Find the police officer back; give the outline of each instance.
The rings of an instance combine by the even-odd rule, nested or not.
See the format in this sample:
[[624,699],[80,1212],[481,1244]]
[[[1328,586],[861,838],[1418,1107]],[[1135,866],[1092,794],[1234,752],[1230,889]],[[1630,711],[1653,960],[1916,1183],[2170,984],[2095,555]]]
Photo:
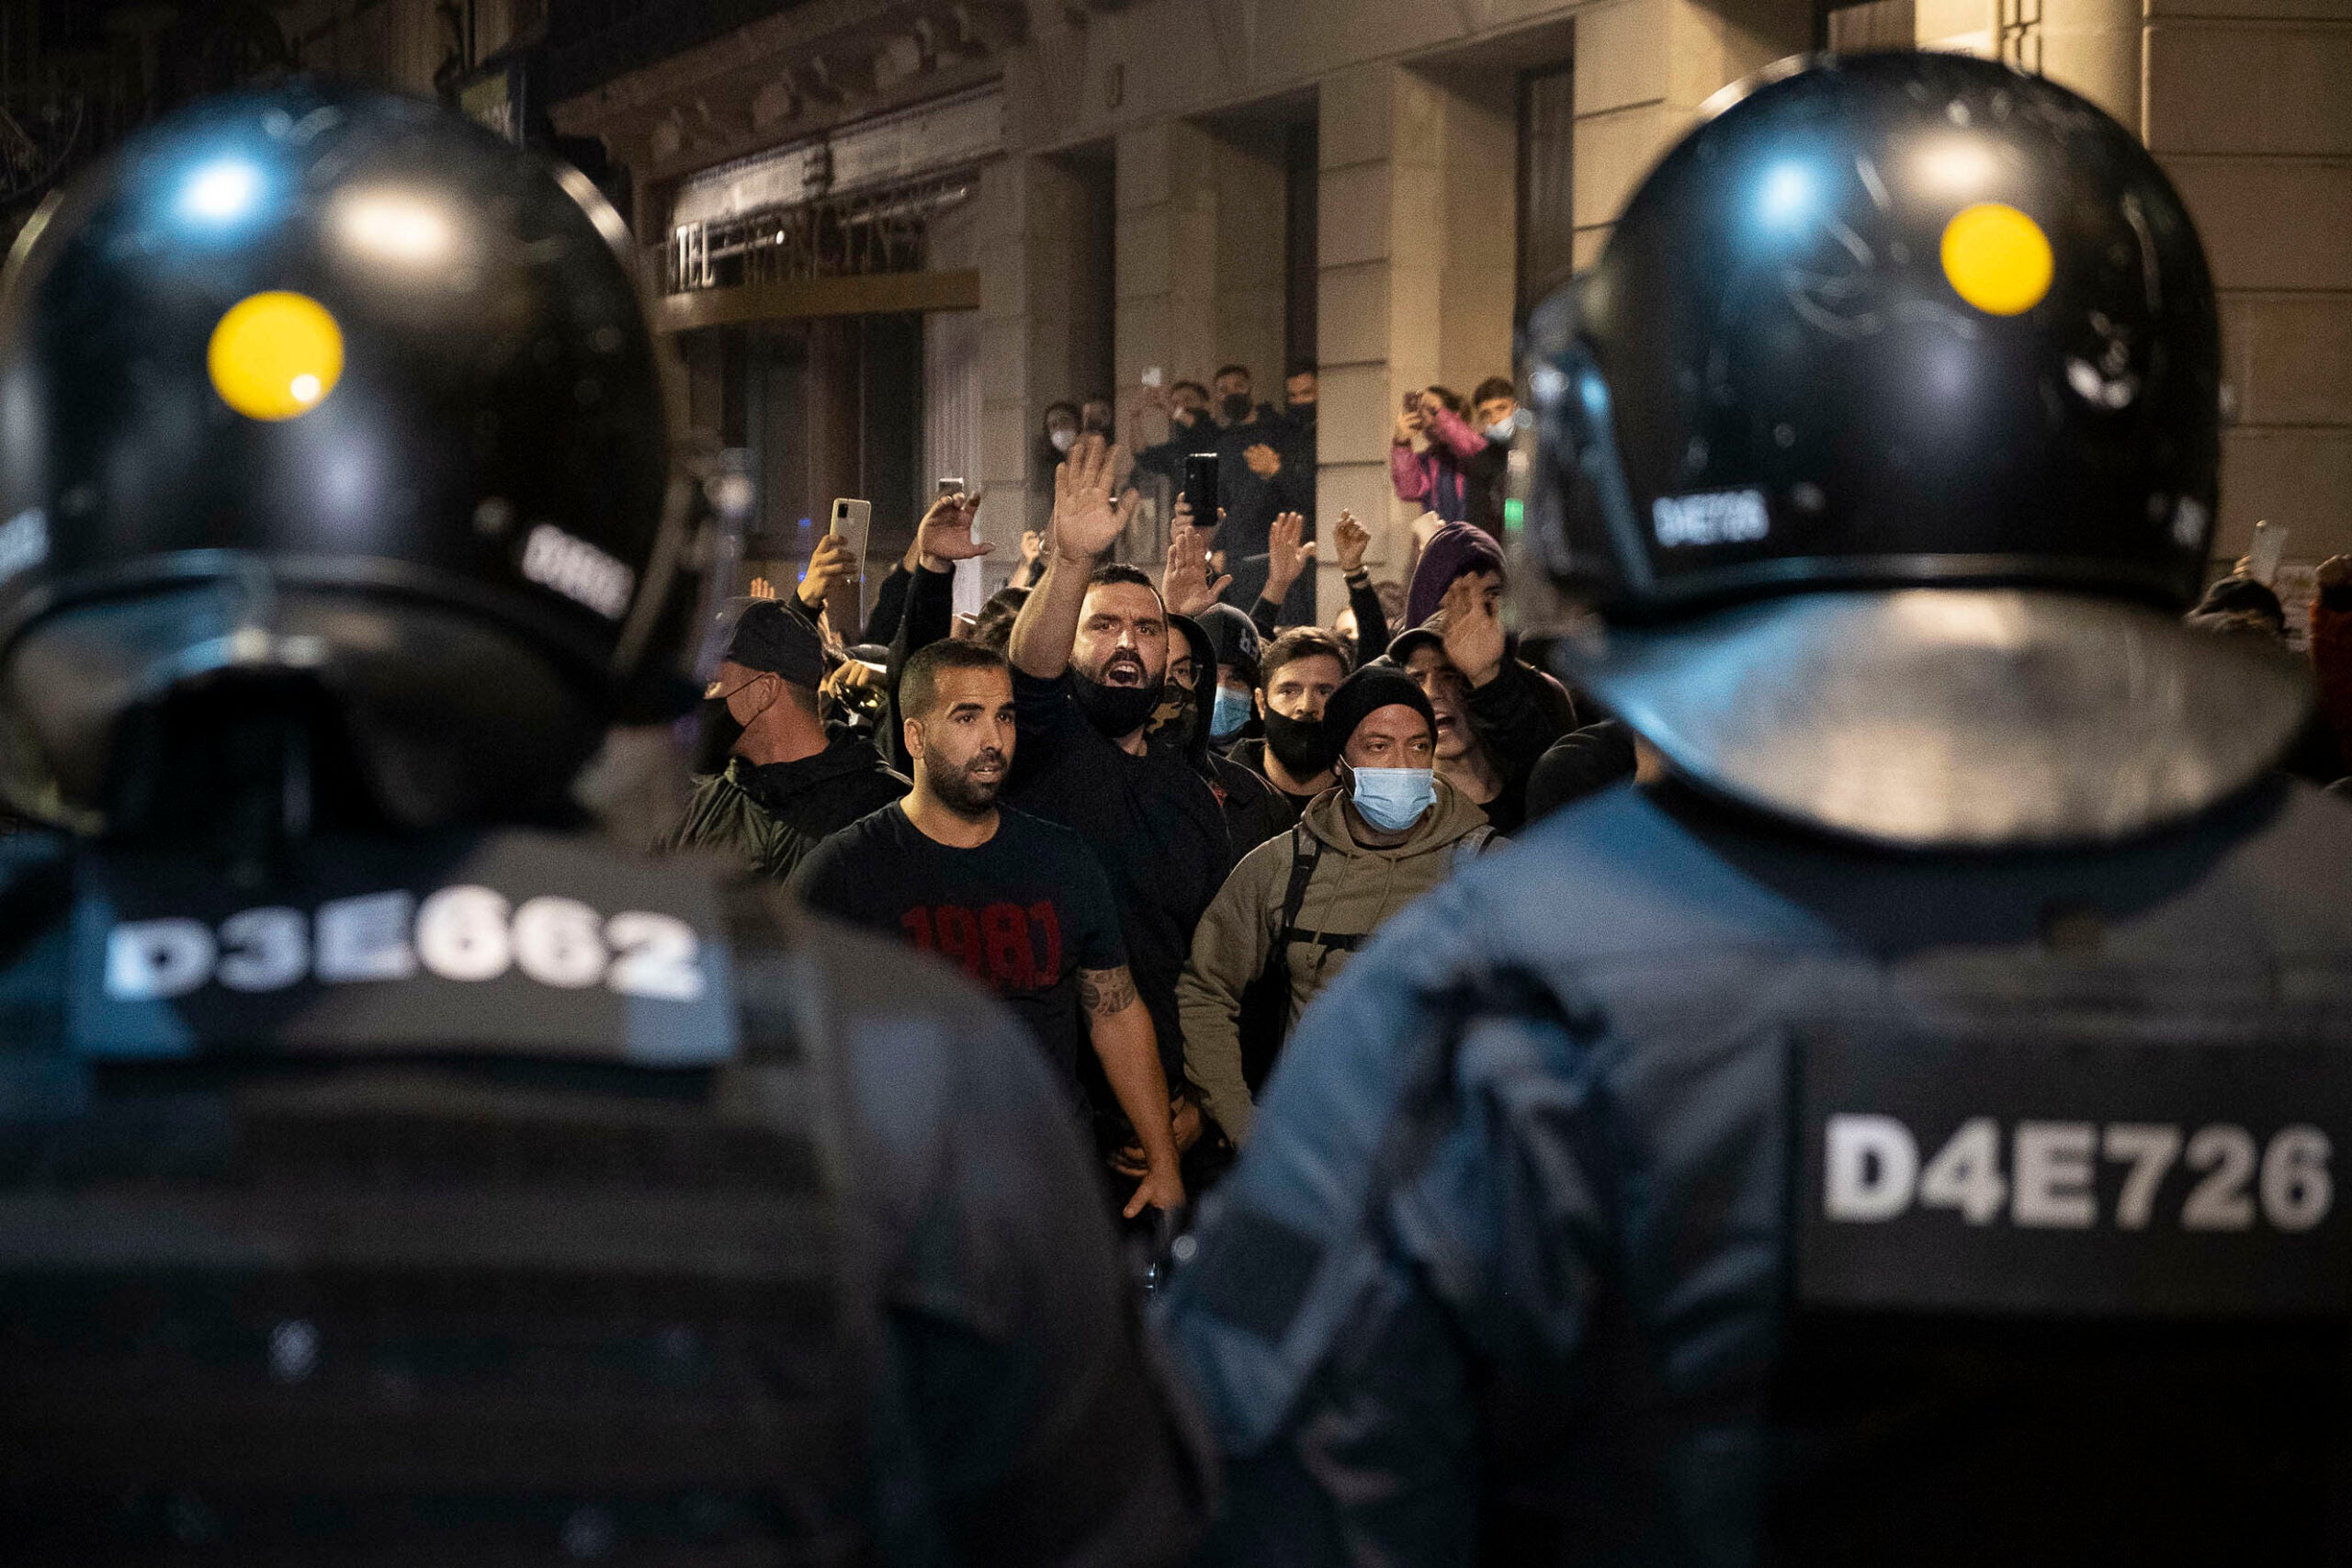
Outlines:
[[2352,1288],[2336,1156],[2352,1137],[2352,814],[2270,773],[2305,707],[2294,666],[2178,625],[2212,546],[2221,369],[2212,287],[2188,213],[2147,152],[2094,107],[2045,82],[1973,59],[1894,55],[1824,62],[1735,89],[1641,186],[1594,270],[1536,311],[1521,344],[1535,427],[1522,438],[1529,566],[1595,614],[1567,640],[1566,669],[1665,754],[1673,784],[1607,792],[1548,821],[1400,916],[1306,1017],[1262,1103],[1255,1141],[1170,1287],[1170,1328],[1228,1458],[1232,1496],[1208,1560],[1271,1563],[2212,1562],[2349,1561],[2345,1325]]
[[299,85],[208,104],[141,134],[33,223],[9,269],[0,396],[0,764],[13,799],[73,830],[7,840],[0,921],[0,1553],[15,1563],[1146,1562],[1179,1557],[1197,1530],[1198,1477],[1169,1396],[1145,1366],[1086,1160],[1035,1053],[999,1008],[911,956],[822,926],[698,866],[634,861],[571,830],[565,789],[614,719],[683,712],[701,525],[668,480],[662,385],[617,219],[589,186],[426,104]]

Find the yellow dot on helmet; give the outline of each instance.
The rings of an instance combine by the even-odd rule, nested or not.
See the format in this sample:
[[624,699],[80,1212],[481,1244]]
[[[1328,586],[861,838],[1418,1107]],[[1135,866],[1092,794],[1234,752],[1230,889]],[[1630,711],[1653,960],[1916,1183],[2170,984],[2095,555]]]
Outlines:
[[322,403],[336,387],[344,366],[344,337],[334,316],[314,299],[288,290],[254,294],[231,308],[216,325],[209,344],[208,367],[215,390],[231,408],[251,419],[277,422],[299,417]]
[[2030,309],[2047,295],[2054,275],[2054,256],[2047,236],[2030,216],[2004,203],[1981,203],[1965,208],[1950,220],[1943,232],[1940,253],[1945,276],[1963,300],[1989,315],[2014,316]]

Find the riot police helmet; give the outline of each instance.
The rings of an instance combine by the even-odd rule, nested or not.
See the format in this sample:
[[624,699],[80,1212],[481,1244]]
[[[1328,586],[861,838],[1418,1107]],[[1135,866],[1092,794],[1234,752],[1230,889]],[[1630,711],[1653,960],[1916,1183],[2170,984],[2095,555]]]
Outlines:
[[402,824],[469,819],[560,795],[613,721],[688,701],[695,517],[670,474],[665,378],[618,216],[590,182],[435,104],[373,91],[299,82],[204,102],[137,133],[34,216],[9,259],[0,316],[0,784],[19,807],[100,830],[119,812],[139,721],[192,693],[297,688],[311,694],[382,816]]
[[1891,53],[1790,62],[1725,91],[1636,188],[1595,265],[1532,311],[1521,345],[1532,424],[1521,436],[1524,556],[1574,608],[1562,663],[1703,790],[1835,833],[1903,848],[2109,841],[2196,812],[2269,770],[2303,720],[2307,681],[2278,649],[2198,635],[2179,623],[2201,584],[2215,526],[2222,384],[2214,287],[2189,212],[2146,149],[2099,108],[2049,81],[1973,57]]

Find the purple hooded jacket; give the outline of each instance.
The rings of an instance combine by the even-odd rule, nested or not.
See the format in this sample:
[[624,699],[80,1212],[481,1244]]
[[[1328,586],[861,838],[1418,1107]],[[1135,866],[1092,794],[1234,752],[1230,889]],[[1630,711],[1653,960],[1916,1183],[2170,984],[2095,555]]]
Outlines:
[[1449,523],[1433,536],[1418,560],[1408,593],[1405,630],[1420,626],[1439,608],[1450,585],[1465,573],[1491,570],[1498,574],[1504,572],[1504,561],[1498,547],[1483,530],[1464,523]]

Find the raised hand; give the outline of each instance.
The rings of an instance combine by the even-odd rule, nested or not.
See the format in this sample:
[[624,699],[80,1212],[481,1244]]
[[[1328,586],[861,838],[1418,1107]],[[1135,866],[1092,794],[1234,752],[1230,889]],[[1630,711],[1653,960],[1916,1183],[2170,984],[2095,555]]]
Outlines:
[[1253,474],[1261,478],[1271,479],[1280,472],[1282,466],[1280,456],[1272,446],[1262,442],[1250,445],[1244,452],[1245,462]]
[[1317,555],[1317,546],[1313,542],[1302,543],[1305,519],[1299,513],[1283,513],[1270,525],[1267,582],[1261,595],[1270,603],[1283,604],[1292,586]]
[[1508,648],[1497,608],[1486,603],[1480,583],[1474,575],[1457,578],[1446,590],[1441,607],[1445,618],[1442,638],[1447,659],[1473,688],[1484,686],[1498,673]]
[[1024,566],[1035,559],[1044,548],[1044,536],[1037,530],[1023,531],[1020,545],[1020,562]]
[[918,525],[916,542],[926,569],[938,572],[952,570],[953,563],[987,555],[993,549],[991,545],[973,539],[971,533],[981,496],[959,491],[936,499]]
[[1113,476],[1124,453],[1097,435],[1084,435],[1078,441],[1067,459],[1057,467],[1055,481],[1056,499],[1051,525],[1053,547],[1059,558],[1090,570],[1111,548],[1125,529],[1137,495],[1132,489],[1114,498]]
[[830,533],[820,536],[797,594],[802,604],[813,612],[823,609],[828,592],[837,583],[852,581],[861,574],[862,562],[845,536]]
[[1190,508],[1180,499],[1171,521],[1170,542],[1166,558],[1161,586],[1162,597],[1170,614],[1194,615],[1216,602],[1232,579],[1214,572],[1207,551],[1210,535],[1192,525]]
[[777,597],[774,584],[763,576],[757,576],[752,580],[748,589],[749,597],[772,600]]
[[1337,563],[1344,574],[1351,575],[1362,569],[1371,539],[1370,532],[1350,511],[1343,509],[1332,529],[1337,556]]

